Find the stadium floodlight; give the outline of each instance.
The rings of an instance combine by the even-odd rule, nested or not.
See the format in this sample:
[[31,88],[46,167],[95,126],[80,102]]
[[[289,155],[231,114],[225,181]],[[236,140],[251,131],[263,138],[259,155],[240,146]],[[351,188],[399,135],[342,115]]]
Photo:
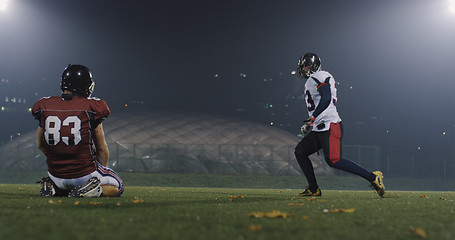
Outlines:
[[0,0],[0,11],[3,11],[7,9],[8,3],[9,0]]

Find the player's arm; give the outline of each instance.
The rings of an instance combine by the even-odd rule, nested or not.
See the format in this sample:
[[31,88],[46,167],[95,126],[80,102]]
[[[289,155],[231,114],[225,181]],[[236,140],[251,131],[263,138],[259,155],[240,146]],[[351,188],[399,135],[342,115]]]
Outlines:
[[95,142],[97,160],[104,166],[108,166],[109,156],[109,151],[108,146],[105,140],[105,137],[102,125],[101,123],[95,128],[94,133],[94,144]]
[[306,120],[304,125],[301,127],[301,131],[304,133],[308,132],[312,127],[316,118],[330,105],[331,99],[331,92],[330,85],[327,83],[322,83],[317,87],[317,91],[318,91],[321,97],[321,98],[312,115]]
[[330,104],[332,98],[331,93],[330,85],[327,83],[323,83],[318,86],[317,90],[319,93],[321,97],[321,98],[318,105],[317,105],[315,110],[312,115],[313,118],[317,118],[317,116],[323,112]]
[[46,155],[47,154],[47,150],[44,137],[44,130],[40,125],[37,130],[37,148]]

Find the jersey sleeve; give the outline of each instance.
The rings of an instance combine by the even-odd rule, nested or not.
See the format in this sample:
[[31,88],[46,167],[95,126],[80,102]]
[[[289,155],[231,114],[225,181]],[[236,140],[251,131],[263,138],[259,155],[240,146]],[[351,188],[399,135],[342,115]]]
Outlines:
[[319,101],[317,101],[317,105],[315,106],[315,110],[313,111],[311,115],[315,118],[317,118],[321,113],[327,109],[330,104],[331,100],[331,86],[330,84],[331,76],[326,77],[325,80],[321,81],[317,78],[314,75],[310,78],[314,81],[310,81],[310,83],[314,84],[314,88],[315,88],[319,96]]
[[92,105],[91,103],[92,109],[92,110],[94,113],[94,121],[96,124],[97,125],[106,119],[110,114],[110,110],[107,104],[104,100],[98,99],[94,99]]
[[32,115],[33,115],[35,119],[39,121],[39,124],[42,128],[41,118],[43,106],[43,99],[41,99],[36,102],[35,103],[32,108]]
[[317,90],[319,93],[321,97],[320,100],[313,113],[313,117],[316,118],[326,109],[327,109],[330,104],[332,98],[331,96],[331,92],[330,85],[326,83],[323,83],[319,85]]

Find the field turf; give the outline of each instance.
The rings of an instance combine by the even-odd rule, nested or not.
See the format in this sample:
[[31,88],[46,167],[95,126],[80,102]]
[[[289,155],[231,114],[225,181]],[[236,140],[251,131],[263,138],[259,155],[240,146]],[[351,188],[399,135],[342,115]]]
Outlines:
[[389,191],[386,198],[382,199],[372,190],[357,191],[349,190],[323,190],[323,196],[319,198],[300,198],[296,196],[299,190],[293,189],[212,188],[126,186],[124,195],[120,198],[80,199],[38,197],[39,186],[28,184],[0,184],[0,239],[41,239],[45,240],[56,239],[224,239],[236,240],[241,239],[394,239],[455,239],[455,193],[445,191]]

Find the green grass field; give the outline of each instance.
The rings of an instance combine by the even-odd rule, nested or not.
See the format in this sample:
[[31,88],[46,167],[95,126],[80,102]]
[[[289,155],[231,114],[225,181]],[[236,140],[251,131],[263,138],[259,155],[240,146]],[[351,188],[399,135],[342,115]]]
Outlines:
[[[299,190],[293,189],[204,188],[127,186],[122,198],[96,199],[45,198],[38,196],[39,186],[28,184],[0,184],[0,239],[118,239],[315,239],[455,239],[455,192],[443,192],[389,191],[386,198],[381,199],[371,190],[360,191],[346,190],[323,190],[323,196],[319,198],[301,198],[295,197]],[[274,215],[260,217],[259,212],[265,213],[276,210]],[[252,217],[253,213],[260,218]]]

